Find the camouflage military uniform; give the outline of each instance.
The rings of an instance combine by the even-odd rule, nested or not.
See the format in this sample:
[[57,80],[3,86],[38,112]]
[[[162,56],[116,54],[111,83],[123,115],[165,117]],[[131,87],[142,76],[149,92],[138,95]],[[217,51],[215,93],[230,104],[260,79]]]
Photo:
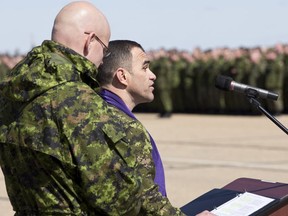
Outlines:
[[161,102],[160,112],[160,116],[163,117],[169,117],[173,111],[172,90],[172,85],[171,85],[173,78],[173,74],[171,70],[171,61],[166,57],[162,57],[157,61],[158,67],[155,66],[155,67],[154,71],[157,77],[155,81],[155,86],[156,90],[159,95],[159,98]]
[[270,100],[266,100],[265,103],[266,106],[268,111],[275,115],[277,114],[281,114],[282,113],[284,108],[283,105],[283,89],[284,69],[284,65],[283,60],[281,55],[277,55],[277,56],[274,60],[266,59],[266,60],[265,81],[265,88],[268,90],[279,94],[279,97],[277,101]]
[[143,126],[131,119],[128,120],[124,114],[108,106],[82,79],[93,81],[97,71],[96,67],[89,61],[71,50],[51,41],[44,41],[42,45],[33,49],[11,72],[0,84],[1,93],[0,116],[0,163],[5,179],[8,194],[12,205],[17,215],[181,215],[180,211],[172,207],[167,199],[162,197],[153,181],[154,173],[154,166],[151,156],[151,146],[148,133],[143,133]]
[[1,62],[1,59],[0,62],[0,80],[2,80],[4,76],[9,70],[8,66],[7,66]]

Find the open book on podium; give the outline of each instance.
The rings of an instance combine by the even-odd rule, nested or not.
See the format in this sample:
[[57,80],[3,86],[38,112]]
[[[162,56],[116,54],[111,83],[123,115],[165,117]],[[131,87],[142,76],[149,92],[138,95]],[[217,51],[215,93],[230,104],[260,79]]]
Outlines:
[[274,182],[270,182],[248,178],[239,178],[232,182],[222,188],[211,190],[180,208],[187,216],[193,216],[205,210],[208,210],[219,216],[284,216],[288,216],[288,184]]

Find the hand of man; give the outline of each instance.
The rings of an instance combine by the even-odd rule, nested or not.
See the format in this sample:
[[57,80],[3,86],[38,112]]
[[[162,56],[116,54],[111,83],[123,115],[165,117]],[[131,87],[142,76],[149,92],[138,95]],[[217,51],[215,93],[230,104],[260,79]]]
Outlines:
[[196,215],[197,216],[218,216],[206,210]]

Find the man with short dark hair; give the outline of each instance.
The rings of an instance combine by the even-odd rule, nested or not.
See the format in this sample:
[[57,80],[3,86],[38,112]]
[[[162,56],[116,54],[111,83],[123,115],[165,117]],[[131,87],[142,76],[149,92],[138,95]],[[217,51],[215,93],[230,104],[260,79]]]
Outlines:
[[[143,192],[142,197],[144,204],[140,210],[139,215],[184,215],[179,209],[172,206],[166,195],[164,171],[161,159],[155,143],[153,139],[143,125],[137,120],[132,111],[137,104],[145,103],[153,101],[154,97],[153,93],[156,76],[149,68],[150,60],[141,45],[136,42],[127,40],[109,41],[109,49],[111,53],[109,56],[103,59],[103,63],[99,68],[99,72],[97,78],[101,88],[99,92],[103,99],[109,103],[111,110],[119,110],[119,114],[111,112],[112,115],[126,132],[127,149],[124,153],[126,158],[130,158],[126,163],[136,164],[143,181]],[[215,215],[205,210],[199,215]]]

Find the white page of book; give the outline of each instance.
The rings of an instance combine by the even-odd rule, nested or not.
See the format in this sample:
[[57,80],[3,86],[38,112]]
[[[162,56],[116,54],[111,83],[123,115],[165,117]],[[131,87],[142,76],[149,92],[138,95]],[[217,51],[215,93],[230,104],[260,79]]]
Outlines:
[[251,193],[247,192],[240,194],[234,198],[221,205],[212,211],[210,211],[218,216],[248,216],[253,213],[265,206],[271,202],[275,200],[274,199]]

